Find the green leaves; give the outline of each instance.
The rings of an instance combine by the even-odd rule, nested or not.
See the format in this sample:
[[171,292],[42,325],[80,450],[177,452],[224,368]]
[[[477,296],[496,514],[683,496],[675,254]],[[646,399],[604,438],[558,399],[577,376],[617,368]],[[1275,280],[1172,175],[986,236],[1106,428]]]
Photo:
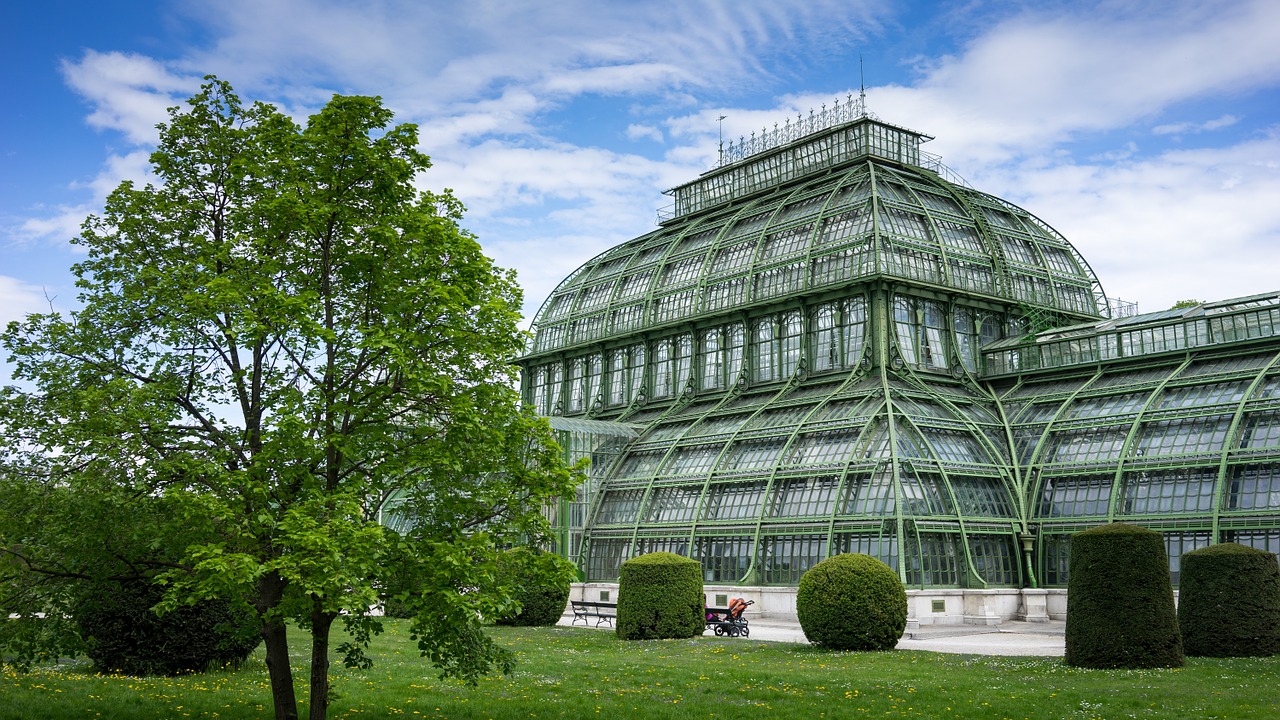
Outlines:
[[[451,194],[417,191],[415,181],[430,165],[412,125],[396,125],[377,97],[336,97],[302,127],[270,105],[243,103],[226,83],[211,77],[185,109],[173,108],[152,159],[157,185],[122,184],[76,239],[87,255],[75,268],[82,307],[69,317],[48,313],[11,326],[0,340],[30,392],[6,391],[0,398],[0,431],[9,461],[80,496],[142,514],[156,501],[185,529],[166,536],[166,523],[139,523],[139,568],[169,585],[164,606],[251,590],[264,622],[289,616],[327,638],[329,615],[362,615],[385,586],[392,556],[406,559],[416,583],[405,599],[417,607],[424,652],[445,671],[473,679],[493,667],[508,668],[511,657],[489,643],[479,622],[510,607],[510,591],[491,580],[495,546],[536,541],[547,533],[541,510],[550,497],[571,492],[581,473],[566,467],[545,423],[520,410],[511,363],[524,344],[518,316],[521,298],[513,273],[494,267],[472,235],[458,225],[463,207]],[[46,545],[94,557],[84,542],[61,543],[84,530],[61,523],[61,540],[33,530]],[[400,538],[377,524],[385,516],[398,517]],[[283,633],[268,640],[269,652],[283,653]],[[343,654],[359,663],[360,636]],[[289,673],[282,661],[271,672]]]

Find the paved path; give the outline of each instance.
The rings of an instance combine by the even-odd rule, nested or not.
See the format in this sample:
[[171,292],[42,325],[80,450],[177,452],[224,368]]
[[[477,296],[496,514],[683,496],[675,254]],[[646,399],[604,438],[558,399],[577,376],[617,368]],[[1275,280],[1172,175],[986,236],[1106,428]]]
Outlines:
[[[965,625],[925,626],[911,632],[898,642],[897,648],[904,650],[920,650],[949,653],[1013,656],[1062,656],[1064,652],[1064,622],[1035,623],[1010,621],[997,626],[969,626]],[[750,619],[750,640],[803,643],[807,642],[798,623],[772,618]],[[561,618],[559,625],[571,626],[572,615]],[[600,626],[604,630],[613,630],[607,626]]]

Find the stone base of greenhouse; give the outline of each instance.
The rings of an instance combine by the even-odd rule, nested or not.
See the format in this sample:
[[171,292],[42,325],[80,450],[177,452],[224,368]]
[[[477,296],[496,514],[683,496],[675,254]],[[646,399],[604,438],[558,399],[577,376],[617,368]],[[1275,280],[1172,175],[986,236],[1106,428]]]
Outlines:
[[[1044,622],[1066,619],[1066,589],[1001,588],[997,589],[938,589],[908,590],[908,630],[919,626],[950,625],[995,626],[1009,621]],[[796,587],[772,586],[705,585],[703,590],[710,607],[725,607],[731,598],[742,598],[753,601],[747,616],[796,622]],[[589,582],[572,584],[570,601],[616,602],[618,595],[618,583]]]

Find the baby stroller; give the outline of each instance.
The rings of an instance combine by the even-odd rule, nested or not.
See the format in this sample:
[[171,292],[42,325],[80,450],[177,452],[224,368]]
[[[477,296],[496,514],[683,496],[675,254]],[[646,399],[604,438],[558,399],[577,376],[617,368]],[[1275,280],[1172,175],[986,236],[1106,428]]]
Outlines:
[[748,621],[744,615],[746,608],[755,602],[741,598],[734,598],[729,602],[727,610],[723,616],[711,611],[707,613],[706,622],[707,628],[713,628],[716,636],[743,637],[749,637]]

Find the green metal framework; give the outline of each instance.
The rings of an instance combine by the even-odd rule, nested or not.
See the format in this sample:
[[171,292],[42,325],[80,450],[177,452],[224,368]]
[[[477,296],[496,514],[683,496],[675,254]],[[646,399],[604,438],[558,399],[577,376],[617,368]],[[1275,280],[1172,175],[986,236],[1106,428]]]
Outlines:
[[[1069,243],[1045,223],[1005,201],[944,179],[918,149],[928,137],[860,115],[764,149],[672,190],[674,210],[659,229],[595,257],[559,285],[535,317],[533,348],[521,362],[525,399],[560,428],[569,453],[593,459],[591,483],[555,510],[562,552],[578,561],[586,579],[613,580],[623,559],[664,549],[701,560],[709,583],[793,585],[811,565],[836,552],[860,551],[881,557],[912,587],[1013,587],[1064,584],[1066,533],[1113,518],[1136,519],[1167,532],[1173,560],[1198,543],[1226,537],[1270,547],[1278,541],[1269,472],[1279,466],[1270,430],[1254,430],[1277,412],[1265,403],[1278,344],[1267,297],[1203,306],[1174,314],[1108,319],[1110,305],[1091,269]],[[1243,343],[1263,346],[1248,370],[1187,374]],[[1092,449],[1119,437],[1113,453]]]

